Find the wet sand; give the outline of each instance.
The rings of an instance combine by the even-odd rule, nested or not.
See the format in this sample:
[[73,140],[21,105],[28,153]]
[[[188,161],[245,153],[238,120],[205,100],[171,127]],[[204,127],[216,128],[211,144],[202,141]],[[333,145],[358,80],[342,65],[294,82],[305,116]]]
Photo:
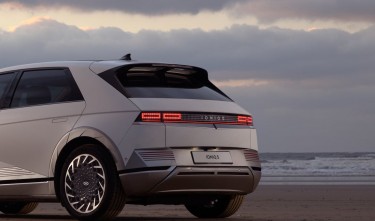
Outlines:
[[[289,185],[285,186],[279,185],[263,185],[258,188],[255,193],[248,195],[240,210],[233,216],[224,220],[243,221],[323,221],[375,221],[375,185],[357,185],[359,186],[339,185],[335,186],[329,185]],[[144,206],[126,205],[123,211],[115,220],[138,221],[142,220],[151,221],[194,221],[203,220],[208,221],[216,219],[197,219],[188,213],[183,206],[166,206],[162,205]],[[18,221],[31,220],[35,221],[42,220],[74,220],[68,214],[63,207],[55,203],[48,203],[46,204],[40,204],[36,210],[29,215],[23,216],[14,216],[0,215],[0,220],[7,220]]]

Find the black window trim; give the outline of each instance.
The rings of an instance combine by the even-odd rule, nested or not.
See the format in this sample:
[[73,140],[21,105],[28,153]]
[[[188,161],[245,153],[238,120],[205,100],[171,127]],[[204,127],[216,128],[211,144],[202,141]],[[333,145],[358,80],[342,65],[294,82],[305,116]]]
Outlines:
[[[3,74],[16,73],[16,74],[12,81],[11,86],[7,92],[4,96],[5,100],[0,108],[1,109],[10,109],[19,108],[30,107],[32,106],[12,107],[10,106],[12,101],[15,94],[15,91],[19,83],[22,76],[25,72],[34,71],[39,71],[58,70],[62,70],[66,73],[68,74],[68,80],[72,87],[73,87],[74,92],[79,94],[76,96],[80,98],[71,101],[55,102],[41,105],[50,105],[59,103],[76,102],[85,101],[81,91],[80,90],[73,76],[73,75],[68,67],[37,67],[35,68],[21,69],[10,71],[5,72],[0,74],[1,75]],[[35,106],[39,106],[37,105],[32,105]]]

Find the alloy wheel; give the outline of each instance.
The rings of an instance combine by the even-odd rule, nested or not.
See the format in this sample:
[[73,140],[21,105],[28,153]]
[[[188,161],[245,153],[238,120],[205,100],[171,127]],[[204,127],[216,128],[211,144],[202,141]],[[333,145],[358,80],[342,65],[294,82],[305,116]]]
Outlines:
[[78,212],[86,214],[92,212],[99,206],[102,201],[106,188],[106,175],[102,165],[98,159],[93,156],[89,154],[81,154],[74,158],[69,165],[65,178],[65,188],[67,199],[71,207]]

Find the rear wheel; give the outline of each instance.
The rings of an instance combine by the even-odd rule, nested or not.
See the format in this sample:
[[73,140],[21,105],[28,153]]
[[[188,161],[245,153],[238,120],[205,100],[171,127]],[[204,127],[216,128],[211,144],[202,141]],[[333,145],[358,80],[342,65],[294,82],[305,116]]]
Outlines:
[[86,144],[75,149],[68,157],[62,167],[60,179],[60,190],[62,203],[71,215],[81,220],[108,220],[114,218],[123,208],[125,204],[125,196],[117,174],[117,171],[111,156],[101,149],[98,145],[90,144]]
[[217,196],[207,197],[206,199],[197,201],[193,201],[185,204],[185,206],[190,213],[199,218],[223,218],[228,217],[234,214],[240,207],[243,201],[244,197],[243,195],[235,195],[233,196]]
[[38,205],[38,203],[34,202],[9,202],[7,203],[1,203],[0,206],[0,211],[4,213],[5,214],[27,214],[33,211]]

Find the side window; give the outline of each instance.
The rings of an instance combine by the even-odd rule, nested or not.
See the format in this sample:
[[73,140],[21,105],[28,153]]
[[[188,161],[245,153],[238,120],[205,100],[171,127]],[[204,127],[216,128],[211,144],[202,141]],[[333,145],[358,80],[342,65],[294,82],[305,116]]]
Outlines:
[[6,93],[10,87],[11,83],[15,76],[15,73],[8,73],[4,74],[1,74],[0,77],[0,106],[3,107],[4,105],[5,97]]
[[20,107],[53,103],[62,102],[72,101],[83,100],[82,96],[70,73],[66,72],[67,71],[60,69],[62,70],[44,70],[26,71],[23,73],[15,91],[12,102],[11,103],[11,107]]

